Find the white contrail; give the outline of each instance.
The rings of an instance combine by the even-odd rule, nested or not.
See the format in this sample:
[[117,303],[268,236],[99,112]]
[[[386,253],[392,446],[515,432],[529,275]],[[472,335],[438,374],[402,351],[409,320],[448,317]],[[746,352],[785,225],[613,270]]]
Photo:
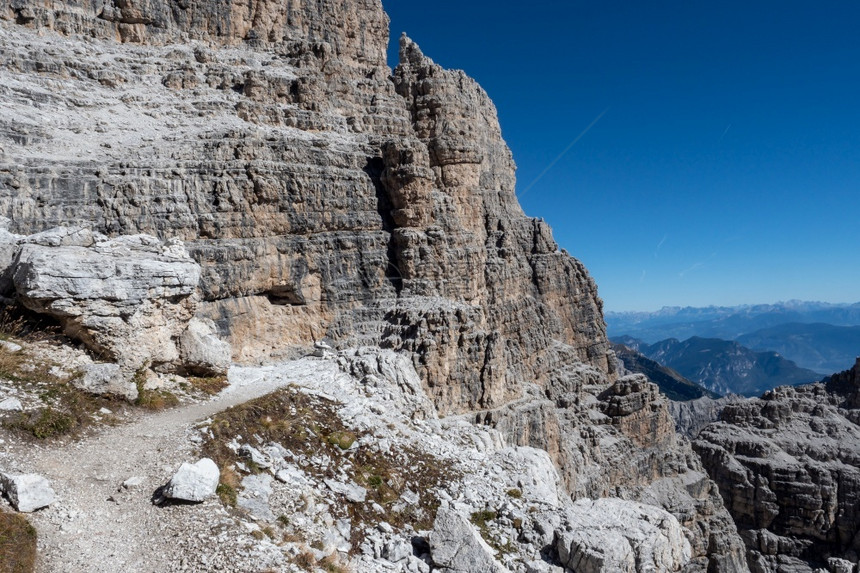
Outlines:
[[569,152],[571,148],[587,134],[609,110],[609,108],[607,108],[597,116],[572,142],[546,167],[523,191],[518,194],[518,197],[521,197],[529,191],[537,183]]

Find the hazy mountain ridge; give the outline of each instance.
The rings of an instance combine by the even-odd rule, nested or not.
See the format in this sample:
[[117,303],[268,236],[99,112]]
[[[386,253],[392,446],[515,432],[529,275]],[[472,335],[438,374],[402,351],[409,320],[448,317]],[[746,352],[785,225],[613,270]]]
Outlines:
[[611,340],[630,347],[662,365],[675,370],[683,376],[711,391],[723,395],[729,393],[753,396],[778,386],[806,384],[817,381],[822,377],[813,371],[798,367],[795,363],[771,351],[757,352],[743,346],[736,342],[713,338],[692,337],[683,341],[673,338],[650,344],[628,337],[618,337]]
[[634,349],[619,343],[614,343],[612,347],[616,355],[628,371],[643,374],[660,388],[661,392],[674,401],[686,401],[698,399],[703,397],[718,398],[719,394],[713,392],[686,378],[676,371],[650,359],[641,353]]
[[736,341],[753,350],[772,350],[792,359],[800,366],[825,374],[843,370],[850,363],[849,358],[860,355],[860,326],[838,326],[822,323],[788,323],[760,330],[738,337]]
[[802,367],[824,375],[849,367],[860,353],[860,303],[842,304],[796,301],[782,303],[728,307],[667,307],[655,312],[606,312],[607,333],[614,338],[624,335],[652,344],[671,338],[686,340],[692,337],[713,338],[736,341],[752,350],[777,352]]

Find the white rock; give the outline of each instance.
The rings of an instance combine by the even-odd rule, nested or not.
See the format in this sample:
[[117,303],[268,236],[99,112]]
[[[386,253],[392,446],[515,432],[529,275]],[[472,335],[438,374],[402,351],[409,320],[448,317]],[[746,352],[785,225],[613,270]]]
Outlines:
[[413,551],[411,543],[404,539],[395,539],[386,543],[382,552],[382,557],[387,560],[396,563],[404,560],[411,556]]
[[272,479],[270,475],[266,474],[260,474],[258,475],[250,475],[243,478],[242,483],[242,490],[237,499],[237,504],[242,508],[247,510],[250,514],[258,519],[274,521],[275,517],[272,512],[269,506],[269,499],[273,491],[271,485]]
[[122,483],[122,487],[126,489],[134,489],[140,486],[144,483],[145,479],[139,476],[135,476],[126,480]]
[[119,365],[114,363],[98,363],[87,365],[84,369],[84,375],[72,381],[75,386],[87,392],[100,395],[107,394],[120,396],[130,400],[135,400],[138,396],[138,390],[135,384],[131,382],[122,371]]
[[180,337],[180,358],[184,369],[191,373],[205,376],[226,374],[231,362],[231,349],[229,343],[217,337],[214,322],[208,319],[192,318],[189,322],[187,327]]
[[108,240],[84,230],[70,235],[69,229],[59,229],[40,234],[21,245],[11,275],[18,300],[29,309],[56,317],[62,322],[66,332],[81,339],[94,351],[119,361],[132,372],[146,363],[176,364],[180,359],[176,343],[191,317],[195,303],[192,297],[199,283],[201,268],[181,247],[171,243],[163,244],[157,238],[145,235],[126,236]]
[[502,573],[508,570],[495,560],[492,550],[468,521],[453,509],[440,506],[429,539],[432,558],[435,563],[451,573]]
[[8,341],[4,340],[0,340],[0,347],[1,347],[8,352],[13,353],[20,352],[23,348],[22,346],[13,342]]
[[324,482],[329,489],[336,493],[342,494],[350,501],[360,503],[365,501],[366,499],[367,490],[364,488],[354,483],[347,484],[329,479],[324,479]]
[[23,406],[20,400],[16,398],[11,397],[0,401],[0,411],[23,411]]
[[23,474],[17,475],[0,473],[0,488],[6,495],[15,509],[21,512],[32,512],[56,502],[57,498],[47,479],[36,474]]
[[261,452],[252,446],[245,444],[240,447],[238,453],[245,458],[249,460],[262,469],[267,469],[272,467],[271,460]]
[[680,571],[691,559],[691,547],[683,532],[683,528],[675,517],[660,508],[635,502],[611,498],[595,500],[579,500],[568,514],[569,524],[556,532],[556,546],[561,562],[567,567],[579,573],[637,573],[641,571]]
[[183,463],[164,490],[165,498],[196,502],[204,501],[215,494],[220,478],[220,472],[214,461],[208,458],[204,458],[193,464]]

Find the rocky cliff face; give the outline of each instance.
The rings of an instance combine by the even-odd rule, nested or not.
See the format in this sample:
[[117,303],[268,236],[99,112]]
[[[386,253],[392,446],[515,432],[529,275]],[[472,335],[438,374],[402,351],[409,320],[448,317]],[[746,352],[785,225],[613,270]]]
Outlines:
[[[10,231],[24,236],[60,225],[79,225],[112,238],[146,233],[164,241],[180,239],[199,270],[193,302],[167,335],[185,365],[192,364],[184,335],[213,320],[240,362],[307,351],[313,341],[326,335],[342,348],[364,345],[392,349],[410,360],[435,408],[442,414],[467,413],[470,419],[492,427],[512,445],[543,448],[559,468],[565,489],[577,500],[611,496],[662,509],[642,511],[657,521],[671,513],[672,527],[650,527],[672,541],[671,568],[686,571],[746,571],[742,544],[715,488],[686,441],[675,434],[665,399],[641,376],[617,379],[595,286],[582,265],[557,247],[546,224],[523,215],[514,194],[514,165],[487,93],[463,73],[439,68],[407,38],[401,38],[400,64],[393,72],[386,66],[387,19],[378,1],[324,2],[285,1],[222,5],[211,2],[40,3],[26,0],[0,0],[0,97],[0,213],[10,218]],[[585,553],[573,516],[558,550],[570,568],[581,562],[600,572],[601,557]],[[53,298],[32,296],[25,281],[7,281],[4,294],[58,316]],[[69,333],[96,347],[98,331],[82,318]],[[622,561],[635,564],[649,545],[638,538]],[[611,523],[620,537],[629,508]],[[63,308],[82,306],[73,295]],[[21,260],[5,261],[13,271]]]
[[410,351],[436,402],[448,412],[499,405],[516,396],[523,380],[545,381],[581,360],[612,375],[596,286],[580,263],[559,251],[547,226],[524,216],[514,196],[514,163],[501,137],[494,107],[483,90],[461,72],[442,71],[405,37],[393,83],[386,63],[387,19],[378,0],[346,3],[263,2],[225,7],[210,3],[39,4],[34,2],[4,2],[3,80],[2,155],[0,159],[0,212],[12,218],[14,232],[30,233],[61,224],[85,224],[107,235],[144,233],[183,240],[201,268],[201,314],[214,319],[233,344],[236,359],[252,359],[327,335],[341,343],[371,343]]
[[720,490],[747,546],[751,570],[758,572],[796,571],[805,573],[825,566],[831,571],[854,571],[860,555],[860,517],[858,511],[860,496],[860,403],[857,399],[860,388],[860,363],[859,359],[853,369],[831,377],[825,384],[781,388],[765,393],[761,398],[726,405],[718,422],[703,429],[694,444],[712,478],[719,484]]

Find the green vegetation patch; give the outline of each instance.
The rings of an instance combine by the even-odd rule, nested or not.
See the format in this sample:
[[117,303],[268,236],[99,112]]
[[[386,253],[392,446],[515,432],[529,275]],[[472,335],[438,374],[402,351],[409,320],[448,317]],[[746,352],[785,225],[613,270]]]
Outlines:
[[[337,414],[338,404],[323,398],[306,394],[292,386],[224,411],[214,416],[209,427],[211,435],[202,446],[203,454],[216,462],[222,471],[222,484],[237,489],[237,484],[224,484],[224,477],[238,461],[248,467],[248,462],[227,446],[237,435],[261,437],[263,443],[275,442],[297,455],[309,458],[324,456],[331,461],[323,467],[312,464],[302,467],[305,472],[318,479],[338,479],[342,473],[368,490],[365,503],[339,503],[333,510],[336,517],[349,517],[353,524],[351,541],[355,551],[364,539],[361,524],[375,525],[381,516],[371,508],[375,502],[389,511],[385,518],[394,528],[410,524],[417,530],[431,528],[440,502],[434,491],[448,480],[459,478],[459,474],[434,456],[409,447],[403,447],[383,453],[366,446],[354,447],[366,434],[347,428]],[[414,505],[398,502],[405,491],[417,493],[420,501]]]
[[187,379],[191,387],[206,395],[212,396],[217,394],[227,387],[229,384],[226,376],[214,376],[210,377],[190,377]]
[[5,428],[43,440],[76,434],[97,421],[110,423],[114,419],[98,414],[101,408],[114,409],[117,405],[114,399],[92,395],[77,388],[71,383],[80,373],[64,374],[57,364],[44,358],[36,349],[25,348],[16,352],[11,352],[0,346],[0,377],[28,392],[39,397],[44,406],[28,411],[3,414],[0,418]]

